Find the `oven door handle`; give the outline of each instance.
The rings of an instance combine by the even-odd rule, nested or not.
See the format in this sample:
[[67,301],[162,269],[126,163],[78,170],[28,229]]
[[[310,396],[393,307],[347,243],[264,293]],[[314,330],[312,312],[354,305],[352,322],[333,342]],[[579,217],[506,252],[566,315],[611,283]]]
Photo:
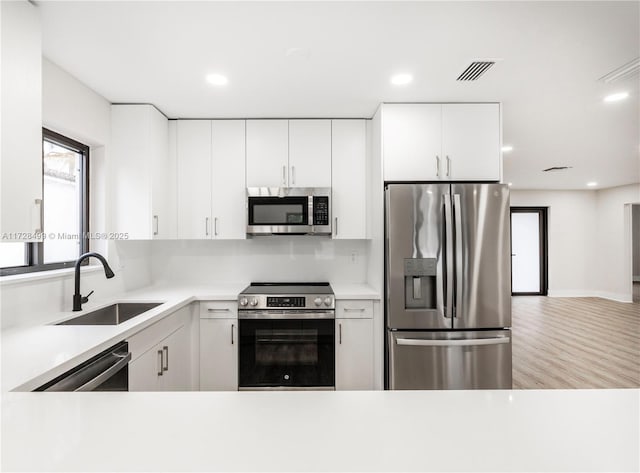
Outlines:
[[289,319],[335,319],[335,311],[330,310],[326,311],[301,312],[287,311],[244,311],[238,310],[238,318],[247,320],[264,319],[280,319],[284,320]]

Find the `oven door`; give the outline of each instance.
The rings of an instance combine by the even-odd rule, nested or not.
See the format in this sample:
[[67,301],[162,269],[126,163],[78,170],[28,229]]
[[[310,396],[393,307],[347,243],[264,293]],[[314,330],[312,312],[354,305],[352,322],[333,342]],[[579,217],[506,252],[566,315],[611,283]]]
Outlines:
[[252,390],[261,389],[335,389],[335,319],[277,319],[239,319],[239,388]]
[[305,234],[313,231],[312,221],[313,217],[313,200],[307,196],[248,196],[247,234],[253,235],[286,233],[284,234]]

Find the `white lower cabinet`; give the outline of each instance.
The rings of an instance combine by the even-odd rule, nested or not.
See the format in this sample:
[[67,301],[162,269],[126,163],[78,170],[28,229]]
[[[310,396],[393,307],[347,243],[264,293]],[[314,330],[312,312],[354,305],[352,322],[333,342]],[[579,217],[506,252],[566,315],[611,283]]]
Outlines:
[[129,364],[129,391],[187,391],[191,389],[190,327],[190,314],[188,308],[184,308],[169,316],[139,333],[129,338],[129,348],[132,354],[132,360]]
[[200,308],[200,391],[236,391],[238,387],[238,336],[237,303],[233,302],[202,302]]
[[373,310],[372,301],[364,300],[360,301],[336,301],[336,316],[345,318],[336,318],[336,374],[335,381],[337,390],[374,390],[374,375],[373,320],[372,316]]

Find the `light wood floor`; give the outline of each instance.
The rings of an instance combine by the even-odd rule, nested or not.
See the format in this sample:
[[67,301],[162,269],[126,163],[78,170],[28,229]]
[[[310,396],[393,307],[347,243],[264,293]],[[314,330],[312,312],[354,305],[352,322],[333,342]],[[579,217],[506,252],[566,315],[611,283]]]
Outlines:
[[532,296],[512,297],[513,330],[513,389],[580,388],[617,388],[640,387],[640,303],[622,303],[596,298],[556,298]]

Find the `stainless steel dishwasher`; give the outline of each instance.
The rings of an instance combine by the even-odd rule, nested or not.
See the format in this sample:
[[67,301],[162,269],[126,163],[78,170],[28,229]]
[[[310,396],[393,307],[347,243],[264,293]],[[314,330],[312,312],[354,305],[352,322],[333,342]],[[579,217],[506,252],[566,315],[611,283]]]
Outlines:
[[123,341],[102,352],[70,370],[55,378],[34,390],[50,392],[61,391],[128,391],[128,364],[131,359],[131,354],[128,349],[128,343]]

